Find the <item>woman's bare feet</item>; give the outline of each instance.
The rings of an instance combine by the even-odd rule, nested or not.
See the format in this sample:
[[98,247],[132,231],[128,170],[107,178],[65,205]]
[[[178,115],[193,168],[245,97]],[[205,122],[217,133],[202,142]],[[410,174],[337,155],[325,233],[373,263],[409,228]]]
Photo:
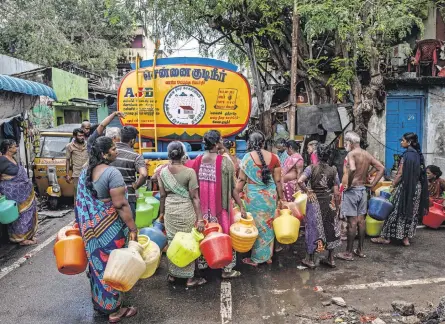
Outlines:
[[258,266],[258,263],[254,262],[249,258],[246,258],[242,259],[242,261],[243,263],[251,266],[256,267]]
[[409,237],[408,239],[407,237],[403,239],[403,245],[406,246],[410,246]]
[[390,244],[391,241],[389,240],[384,239],[383,237],[378,237],[380,238],[373,238],[372,237],[371,242],[377,244],[382,244],[386,245]]
[[33,238],[34,239],[29,240],[25,240],[19,243],[19,245],[24,246],[28,246],[37,244],[37,240]]

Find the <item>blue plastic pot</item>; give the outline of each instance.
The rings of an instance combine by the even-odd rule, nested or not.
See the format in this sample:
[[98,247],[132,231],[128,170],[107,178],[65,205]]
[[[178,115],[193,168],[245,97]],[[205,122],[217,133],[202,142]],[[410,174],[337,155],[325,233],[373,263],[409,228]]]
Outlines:
[[158,221],[154,221],[153,223],[153,227],[146,227],[139,230],[139,234],[148,236],[149,237],[151,241],[155,242],[159,247],[161,251],[162,251],[167,244],[167,239],[166,235],[163,234],[164,225]]
[[372,197],[369,202],[368,215],[377,220],[382,221],[386,220],[394,208],[392,203],[387,199],[385,197],[385,192],[381,192],[379,197]]

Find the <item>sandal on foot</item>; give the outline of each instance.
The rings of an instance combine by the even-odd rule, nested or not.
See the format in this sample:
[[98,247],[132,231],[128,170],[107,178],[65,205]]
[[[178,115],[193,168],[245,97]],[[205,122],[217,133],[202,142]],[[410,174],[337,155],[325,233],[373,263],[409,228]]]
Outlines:
[[365,254],[361,252],[360,253],[358,249],[354,249],[353,253],[357,256],[361,258],[365,258],[367,257],[366,254]]
[[197,287],[203,285],[207,283],[206,279],[202,278],[194,278],[192,282],[191,283],[187,282],[186,286],[188,287],[186,288],[192,288]]
[[249,258],[245,258],[241,260],[243,261],[242,262],[247,265],[254,266],[252,267],[257,267],[258,265],[258,263],[254,262]]
[[304,259],[302,260],[301,261],[302,264],[310,269],[315,269],[316,267],[315,263],[312,262],[312,263]]
[[120,311],[116,313],[119,314],[114,316],[110,315],[109,318],[109,323],[115,323],[120,322],[122,318],[127,318],[132,317],[136,315],[138,311],[136,307],[125,307],[120,310],[125,309],[123,313],[119,316]]
[[169,283],[173,283],[171,284],[175,283],[176,278],[170,275],[168,275],[167,279]]
[[229,279],[236,278],[241,276],[241,272],[239,271],[233,270],[229,272],[223,272],[222,274],[222,278],[225,279]]
[[272,261],[274,260],[270,259],[266,261],[266,264],[270,265],[274,262]]
[[402,243],[405,247],[410,246],[410,244],[409,239],[404,239],[402,242]]
[[327,266],[331,268],[336,268],[336,266],[335,261],[332,261],[332,262],[327,259],[322,259],[321,258],[320,263]]
[[381,244],[386,245],[390,244],[390,241],[385,239],[381,237],[377,238],[371,238],[371,242],[377,244]]
[[353,256],[348,253],[344,252],[342,253],[338,253],[335,257],[342,260],[347,261],[354,261],[354,260]]

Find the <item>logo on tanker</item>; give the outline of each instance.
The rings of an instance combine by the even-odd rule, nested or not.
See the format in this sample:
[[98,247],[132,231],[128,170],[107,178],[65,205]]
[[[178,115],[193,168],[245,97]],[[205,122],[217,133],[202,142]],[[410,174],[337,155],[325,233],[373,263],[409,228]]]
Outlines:
[[177,86],[169,91],[164,100],[164,112],[170,122],[176,125],[194,125],[199,123],[204,116],[206,109],[206,103],[204,98],[200,91],[194,87],[190,86]]

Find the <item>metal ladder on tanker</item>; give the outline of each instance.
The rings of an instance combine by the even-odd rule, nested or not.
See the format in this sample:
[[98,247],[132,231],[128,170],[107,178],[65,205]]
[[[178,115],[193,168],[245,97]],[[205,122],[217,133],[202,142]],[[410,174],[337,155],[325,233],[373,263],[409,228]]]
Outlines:
[[[153,76],[153,98],[152,96],[153,104],[152,108],[153,114],[153,126],[149,127],[141,127],[141,105],[140,101],[142,96],[137,96],[137,118],[138,122],[137,124],[139,148],[139,154],[142,155],[144,151],[149,151],[158,152],[157,124],[156,109],[156,97],[155,95],[156,79],[154,78],[155,74],[155,69],[158,51],[160,43],[157,41],[155,47],[152,70]],[[142,147],[142,132],[143,130],[153,131],[154,135],[153,138],[155,144],[151,147]],[[140,88],[141,82],[144,75],[144,72],[140,70],[140,66],[141,58],[138,53],[136,60],[136,82],[138,91]]]

